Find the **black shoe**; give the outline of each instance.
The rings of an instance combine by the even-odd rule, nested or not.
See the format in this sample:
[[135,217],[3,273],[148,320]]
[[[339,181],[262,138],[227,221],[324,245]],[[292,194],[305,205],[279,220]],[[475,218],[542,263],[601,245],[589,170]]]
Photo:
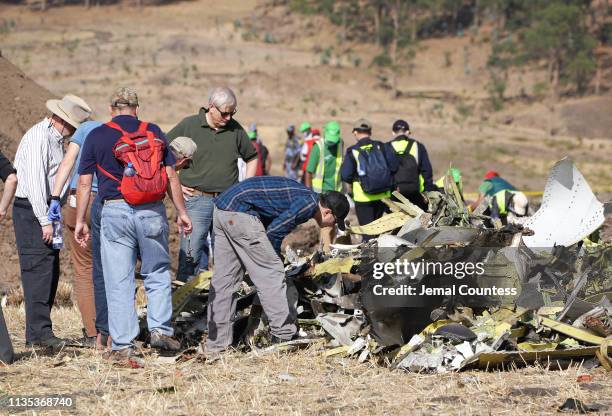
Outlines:
[[46,348],[51,349],[55,351],[63,350],[62,349],[67,346],[68,342],[67,340],[59,338],[54,335],[44,340],[31,343],[26,343],[26,347],[41,348]]
[[150,338],[150,347],[155,348],[166,351],[181,351],[181,343],[175,338],[171,336],[165,335],[156,331],[152,331]]
[[291,338],[287,339],[282,339],[273,335],[271,336],[269,345],[273,345],[280,344],[299,339],[301,339],[301,338],[298,333],[295,333]]
[[70,345],[71,346],[87,348],[96,348],[97,336],[90,336],[92,337],[87,336],[85,329],[82,329],[83,333],[83,337],[76,339],[70,340],[69,346]]

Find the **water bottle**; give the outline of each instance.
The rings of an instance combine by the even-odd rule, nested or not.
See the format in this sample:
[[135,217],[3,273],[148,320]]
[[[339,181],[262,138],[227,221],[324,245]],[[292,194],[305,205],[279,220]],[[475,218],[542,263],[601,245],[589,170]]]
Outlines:
[[190,242],[190,235],[188,235],[187,238],[187,252],[185,258],[185,265],[184,270],[186,275],[191,276],[195,275],[195,266],[196,268],[195,260],[192,255],[192,252]]
[[123,175],[129,177],[134,176],[136,173],[135,169],[133,168],[133,164],[130,162],[128,162],[128,163],[124,170]]
[[63,242],[62,225],[60,221],[54,221],[53,224],[53,232],[52,245],[53,249],[62,249],[64,245]]

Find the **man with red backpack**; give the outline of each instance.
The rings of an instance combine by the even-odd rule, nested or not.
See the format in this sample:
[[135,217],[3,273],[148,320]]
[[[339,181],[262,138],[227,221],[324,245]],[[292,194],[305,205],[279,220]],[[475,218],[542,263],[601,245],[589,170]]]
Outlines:
[[109,358],[121,362],[129,360],[135,351],[133,341],[139,334],[138,318],[136,313],[134,296],[136,288],[135,275],[137,256],[141,259],[141,271],[147,296],[147,317],[151,347],[167,350],[180,350],[180,343],[173,337],[170,259],[168,245],[168,223],[163,199],[166,192],[176,207],[179,232],[190,233],[192,226],[186,211],[180,184],[174,167],[176,161],[160,128],[156,125],[138,120],[138,96],[132,88],[119,88],[111,97],[110,109],[112,120],[92,131],[84,146],[79,167],[80,176],[77,191],[77,220],[74,238],[83,246],[90,236],[85,220],[86,208],[94,172],[98,179],[98,197],[103,203],[101,219],[101,254],[108,309],[109,330],[112,340],[112,351]]

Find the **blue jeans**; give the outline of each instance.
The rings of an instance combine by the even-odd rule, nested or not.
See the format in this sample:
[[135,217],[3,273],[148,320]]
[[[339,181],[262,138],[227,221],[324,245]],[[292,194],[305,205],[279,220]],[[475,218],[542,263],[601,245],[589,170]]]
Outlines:
[[[210,196],[197,195],[190,197],[185,197],[185,203],[187,212],[192,222],[192,232],[190,236],[191,255],[194,259],[195,264],[198,265],[195,269],[208,269],[208,265],[209,249],[207,241],[207,237],[211,227],[214,208],[214,198]],[[188,281],[192,276],[187,274],[185,261],[187,253],[187,239],[181,235],[177,279],[181,281]]]
[[100,236],[100,228],[102,208],[102,202],[98,197],[92,203],[90,215],[91,226],[92,246],[93,273],[94,295],[96,311],[96,320],[95,324],[97,332],[107,335],[109,334],[108,321],[108,313],[104,279],[102,266]]
[[139,327],[135,304],[135,269],[138,253],[141,259],[141,270],[147,297],[147,319],[148,327],[151,332],[156,331],[166,335],[173,335],[173,329],[171,325],[172,308],[170,260],[168,244],[168,224],[165,208],[161,201],[132,207],[123,201],[112,201],[105,204],[102,210],[101,227],[101,252],[108,307],[109,328],[112,339],[112,350],[118,350],[132,346],[139,332]]

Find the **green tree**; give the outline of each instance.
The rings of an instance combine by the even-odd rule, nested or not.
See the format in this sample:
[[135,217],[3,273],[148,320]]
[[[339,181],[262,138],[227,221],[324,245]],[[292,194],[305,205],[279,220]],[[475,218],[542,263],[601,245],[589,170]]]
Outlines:
[[584,20],[584,9],[574,4],[569,4],[563,1],[553,1],[537,13],[534,24],[526,30],[518,39],[521,52],[518,57],[518,63],[538,62],[544,59],[546,63],[548,81],[551,87],[552,101],[556,102],[559,98],[561,86],[570,83],[574,85],[579,93],[583,92],[595,70],[595,62],[593,54],[597,42],[588,34]]

